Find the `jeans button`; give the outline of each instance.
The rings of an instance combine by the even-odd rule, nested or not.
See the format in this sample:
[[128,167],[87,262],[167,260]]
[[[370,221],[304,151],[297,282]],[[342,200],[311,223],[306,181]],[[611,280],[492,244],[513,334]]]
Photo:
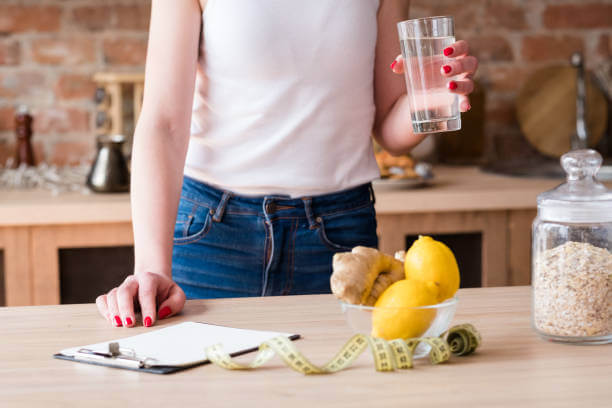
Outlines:
[[275,213],[276,207],[275,203],[270,201],[266,203],[266,213],[271,214]]

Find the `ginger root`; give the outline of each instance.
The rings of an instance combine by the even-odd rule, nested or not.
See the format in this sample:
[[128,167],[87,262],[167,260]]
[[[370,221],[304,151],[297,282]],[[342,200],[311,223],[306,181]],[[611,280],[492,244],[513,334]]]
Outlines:
[[346,302],[354,304],[374,305],[377,299],[388,286],[397,281],[404,278],[404,270],[402,262],[373,248],[358,246],[348,252],[335,254],[333,258],[333,273],[330,280],[332,292],[340,299]]

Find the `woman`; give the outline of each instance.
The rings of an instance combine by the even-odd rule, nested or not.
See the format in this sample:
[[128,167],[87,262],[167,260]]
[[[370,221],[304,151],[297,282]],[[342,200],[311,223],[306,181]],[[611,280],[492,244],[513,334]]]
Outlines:
[[[426,136],[413,133],[402,75],[403,69],[395,23],[408,18],[408,1],[384,0],[314,0],[310,1],[244,0],[188,0],[177,2],[153,0],[143,106],[135,133],[132,162],[132,208],[135,248],[135,271],[121,285],[96,300],[100,312],[112,325],[131,327],[135,325],[135,306],[141,309],[144,327],[179,312],[188,298],[318,293],[329,292],[332,254],[358,245],[377,246],[376,225],[370,181],[379,176],[369,137],[373,130],[378,143],[392,153],[406,153]],[[453,61],[441,69],[440,75],[460,77],[448,82],[449,91],[460,95],[460,110],[469,110],[468,95],[474,86],[470,78],[478,65],[464,41],[458,41],[444,51]]]

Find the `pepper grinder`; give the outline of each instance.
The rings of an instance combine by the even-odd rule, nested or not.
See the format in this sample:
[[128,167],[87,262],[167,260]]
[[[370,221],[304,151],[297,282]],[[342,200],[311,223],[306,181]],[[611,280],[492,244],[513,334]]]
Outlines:
[[14,166],[15,168],[23,164],[30,166],[35,166],[35,161],[31,143],[33,118],[30,114],[27,106],[21,104],[15,116],[15,125],[17,141],[16,152]]

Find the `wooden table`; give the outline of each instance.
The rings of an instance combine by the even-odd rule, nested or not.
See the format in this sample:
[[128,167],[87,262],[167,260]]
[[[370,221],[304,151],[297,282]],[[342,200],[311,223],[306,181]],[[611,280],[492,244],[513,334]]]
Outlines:
[[[537,337],[530,327],[529,287],[460,289],[458,311],[453,323],[472,322],[483,335],[483,344],[474,356],[452,358],[450,363],[432,367],[426,360],[418,360],[413,370],[379,373],[374,371],[370,355],[363,354],[350,369],[333,375],[305,377],[286,368],[279,359],[273,359],[264,368],[254,372],[232,372],[208,365],[165,376],[88,365],[52,359],[51,355],[65,347],[89,344],[144,332],[144,328],[113,328],[98,316],[93,304],[0,308],[0,320],[4,325],[0,342],[0,395],[2,407],[129,406],[183,406],[236,407],[240,406],[295,407],[329,406],[340,407],[404,406],[437,407],[599,407],[608,406],[612,397],[610,378],[612,367],[612,346],[573,346],[546,342]],[[157,327],[188,321],[202,321],[239,327],[300,333],[304,337],[295,344],[315,363],[322,364],[332,357],[350,335],[337,301],[331,295],[188,301],[183,314],[162,322]],[[252,359],[251,354],[238,359],[243,362]]]

